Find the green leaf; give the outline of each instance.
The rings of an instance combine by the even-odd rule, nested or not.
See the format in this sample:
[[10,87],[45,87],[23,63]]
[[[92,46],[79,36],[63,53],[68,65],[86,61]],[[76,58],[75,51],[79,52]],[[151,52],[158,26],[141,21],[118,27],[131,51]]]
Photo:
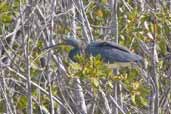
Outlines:
[[100,3],[105,4],[109,1],[107,0],[100,0]]
[[25,96],[20,96],[22,97],[16,99],[18,99],[17,105],[18,109],[25,109],[27,105],[27,97]]
[[136,80],[136,76],[137,77],[139,73],[137,72],[139,71],[135,69],[131,69],[131,72],[128,73],[128,76],[126,82],[128,82],[128,83],[134,80],[135,78]]
[[134,105],[136,105],[136,96],[135,95],[131,95],[131,100]]
[[112,81],[108,81],[108,83],[107,83],[110,88],[114,88],[113,87]]
[[4,103],[2,99],[0,102],[0,113],[3,114],[2,112],[5,112],[6,109]]
[[8,14],[4,14],[2,15],[1,15],[0,19],[2,23],[6,24],[11,23],[12,19],[12,16]]
[[164,55],[166,54],[167,50],[165,39],[161,39],[159,42],[159,46],[161,51],[161,54]]
[[91,81],[94,87],[97,87],[95,88],[99,87],[99,80],[95,79],[97,78],[92,78]]
[[149,105],[148,104],[148,99],[141,96],[140,95],[140,100],[142,105],[145,106]]
[[0,2],[0,13],[5,12],[7,12],[9,9],[9,7],[7,3],[5,2]]

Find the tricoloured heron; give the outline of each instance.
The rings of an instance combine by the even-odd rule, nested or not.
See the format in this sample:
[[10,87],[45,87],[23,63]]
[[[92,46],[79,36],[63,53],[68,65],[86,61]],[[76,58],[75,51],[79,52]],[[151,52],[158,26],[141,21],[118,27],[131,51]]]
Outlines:
[[[133,53],[126,48],[117,44],[113,42],[103,41],[95,41],[90,43],[85,46],[80,40],[73,38],[67,38],[66,40],[65,38],[62,44],[67,45],[69,45],[73,47],[69,53],[69,58],[75,62],[77,62],[76,58],[75,58],[77,54],[81,55],[81,53],[84,53],[89,56],[95,56],[93,57],[100,55],[101,58],[103,62],[108,64],[109,67],[111,67],[125,66],[129,65],[131,63],[140,63],[142,61],[142,57],[134,53]],[[50,47],[56,47],[54,46],[56,45],[52,46]]]

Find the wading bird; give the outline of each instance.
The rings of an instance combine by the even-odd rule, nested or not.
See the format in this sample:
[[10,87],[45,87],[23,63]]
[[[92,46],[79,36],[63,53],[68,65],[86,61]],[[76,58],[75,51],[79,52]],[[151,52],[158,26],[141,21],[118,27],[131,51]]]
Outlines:
[[[63,43],[60,44],[65,45],[69,45],[73,47],[69,53],[69,57],[72,61],[77,62],[76,58],[75,58],[77,54],[82,55],[80,54],[84,53],[89,56],[95,56],[93,57],[100,55],[101,58],[104,63],[108,64],[108,67],[112,68],[128,66],[131,63],[138,63],[138,64],[142,62],[142,57],[134,53],[133,53],[126,48],[117,44],[113,42],[103,41],[95,41],[90,43],[85,46],[80,40],[73,38],[66,38],[68,39],[64,39]],[[48,47],[48,48],[55,47],[56,45]]]

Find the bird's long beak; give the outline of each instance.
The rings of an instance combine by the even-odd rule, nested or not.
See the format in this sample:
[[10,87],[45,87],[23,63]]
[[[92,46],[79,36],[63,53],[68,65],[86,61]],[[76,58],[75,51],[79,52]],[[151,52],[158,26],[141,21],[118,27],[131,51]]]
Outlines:
[[62,39],[59,43],[46,47],[41,50],[46,50],[56,48],[57,46],[57,48],[61,46],[66,45],[66,39]]

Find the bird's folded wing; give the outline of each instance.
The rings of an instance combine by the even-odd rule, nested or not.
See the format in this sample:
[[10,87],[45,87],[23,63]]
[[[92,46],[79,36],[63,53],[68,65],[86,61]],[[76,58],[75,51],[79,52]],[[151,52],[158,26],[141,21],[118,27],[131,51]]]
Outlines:
[[119,45],[113,42],[103,41],[97,41],[94,46],[101,47],[101,48],[105,47],[105,48],[109,47],[110,48],[114,48],[128,53],[132,53],[126,48],[122,47]]

